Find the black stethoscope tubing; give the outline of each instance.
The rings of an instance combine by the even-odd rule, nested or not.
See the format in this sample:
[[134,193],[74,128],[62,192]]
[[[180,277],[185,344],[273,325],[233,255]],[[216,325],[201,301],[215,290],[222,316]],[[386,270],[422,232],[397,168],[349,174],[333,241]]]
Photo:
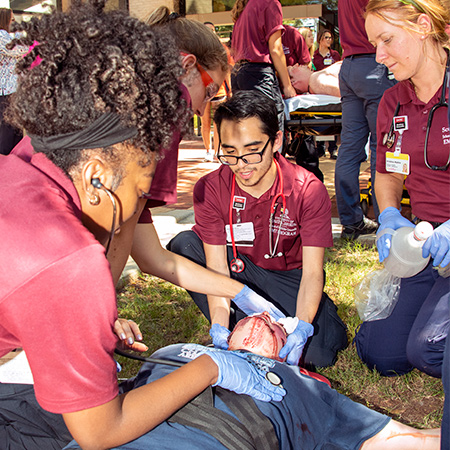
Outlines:
[[444,78],[441,95],[438,103],[433,106],[430,111],[428,117],[426,133],[424,148],[424,160],[427,167],[432,170],[437,170],[446,171],[450,164],[450,153],[446,164],[443,166],[430,165],[427,158],[428,142],[433,117],[436,110],[441,107],[448,107],[448,103],[445,101],[445,97],[448,79],[448,74],[450,63],[450,55],[447,55],[447,61],[445,71]]
[[[138,361],[177,367],[181,367],[188,363],[186,362],[179,362],[162,359],[150,357],[144,357],[127,352],[116,348],[114,352],[118,355],[131,359],[138,360]],[[265,377],[272,385],[282,387],[282,382],[281,378],[274,372],[269,371],[265,373]]]

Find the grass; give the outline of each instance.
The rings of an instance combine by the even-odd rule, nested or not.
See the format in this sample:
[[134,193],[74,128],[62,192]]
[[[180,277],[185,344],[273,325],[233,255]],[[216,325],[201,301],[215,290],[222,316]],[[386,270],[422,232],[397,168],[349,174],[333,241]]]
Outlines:
[[[333,367],[318,370],[330,380],[334,388],[356,401],[388,415],[406,424],[421,428],[432,428],[440,426],[444,397],[441,380],[433,378],[416,370],[401,377],[382,377],[374,371],[370,371],[360,360],[353,346],[350,346],[339,354],[337,363]],[[118,294],[119,316],[135,320],[140,326],[144,336],[144,341],[149,347],[148,356],[158,348],[174,343],[183,342],[191,342],[204,344],[210,342],[208,323],[189,296],[184,290],[154,277],[143,275],[137,280],[124,287]],[[337,240],[334,247],[326,251],[325,266],[327,277],[325,290],[336,303],[340,315],[348,327],[349,343],[353,339],[356,329],[360,322],[354,303],[354,288],[365,275],[381,267],[376,249],[372,246],[357,242]],[[126,377],[135,375],[140,366],[139,362],[119,357],[123,370],[119,376]]]

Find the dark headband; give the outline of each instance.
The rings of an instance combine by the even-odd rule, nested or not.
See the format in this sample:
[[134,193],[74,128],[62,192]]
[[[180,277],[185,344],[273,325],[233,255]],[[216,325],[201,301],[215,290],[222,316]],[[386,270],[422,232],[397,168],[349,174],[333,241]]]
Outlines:
[[104,148],[127,140],[136,136],[138,132],[136,128],[123,126],[119,116],[113,113],[105,113],[87,127],[81,130],[69,133],[45,137],[46,136],[38,136],[30,134],[31,143],[35,151],[56,150],[77,150],[99,148]]

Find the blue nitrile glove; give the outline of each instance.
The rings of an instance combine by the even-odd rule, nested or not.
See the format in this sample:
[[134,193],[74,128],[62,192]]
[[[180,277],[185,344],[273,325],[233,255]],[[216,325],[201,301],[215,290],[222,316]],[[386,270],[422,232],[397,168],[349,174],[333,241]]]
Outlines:
[[279,353],[279,357],[283,359],[287,356],[286,362],[291,365],[298,365],[304,347],[308,338],[313,335],[314,329],[313,325],[304,321],[299,320],[297,325],[294,331],[288,335],[287,341]]
[[268,301],[245,285],[243,289],[237,294],[233,301],[242,311],[248,315],[259,313],[266,311],[270,314],[270,316],[276,320],[286,317],[284,313],[279,310],[275,305]]
[[228,337],[230,333],[230,330],[222,326],[215,322],[211,327],[209,333],[212,338],[214,346],[221,349],[226,350],[228,349]]
[[273,385],[265,377],[266,372],[260,369],[248,362],[244,354],[230,351],[206,350],[206,354],[211,357],[218,367],[219,371],[218,379],[214,386],[218,386],[235,392],[239,394],[244,394],[265,402],[272,401],[281,401],[286,392],[282,387]]
[[389,254],[390,248],[391,246],[392,234],[383,230],[396,230],[402,227],[410,227],[414,228],[414,224],[404,217],[403,217],[398,209],[392,206],[385,208],[378,218],[380,225],[377,232],[377,238],[376,243],[379,254],[379,261],[382,262]]
[[422,249],[422,256],[426,259],[430,254],[433,259],[433,266],[439,266],[443,267],[447,266],[450,261],[450,219],[436,228],[433,233],[425,242]]

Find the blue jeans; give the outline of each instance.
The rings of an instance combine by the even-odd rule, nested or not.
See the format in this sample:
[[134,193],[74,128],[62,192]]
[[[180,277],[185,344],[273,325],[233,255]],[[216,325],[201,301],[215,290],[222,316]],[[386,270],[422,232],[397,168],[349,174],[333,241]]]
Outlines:
[[[385,90],[396,83],[387,78],[387,68],[375,62],[375,55],[354,55],[344,59],[339,76],[339,83],[342,105],[342,121],[341,142],[335,169],[335,183],[337,204],[341,225],[351,225],[359,223],[363,218],[363,212],[360,205],[360,189],[359,182],[360,166],[367,158],[365,147],[370,134],[370,157],[372,184],[374,186],[376,167],[376,122],[378,105]],[[378,206],[374,195],[373,197],[374,211],[376,219],[379,214]]]
[[386,376],[401,375],[411,371],[414,367],[434,377],[441,377],[442,371],[445,345],[450,325],[449,312],[450,290],[450,278],[442,278],[432,267],[431,261],[423,271],[411,278],[405,278],[401,280],[399,299],[391,315],[385,319],[362,323],[356,335],[354,340],[358,354],[370,369],[376,368],[381,374]]

